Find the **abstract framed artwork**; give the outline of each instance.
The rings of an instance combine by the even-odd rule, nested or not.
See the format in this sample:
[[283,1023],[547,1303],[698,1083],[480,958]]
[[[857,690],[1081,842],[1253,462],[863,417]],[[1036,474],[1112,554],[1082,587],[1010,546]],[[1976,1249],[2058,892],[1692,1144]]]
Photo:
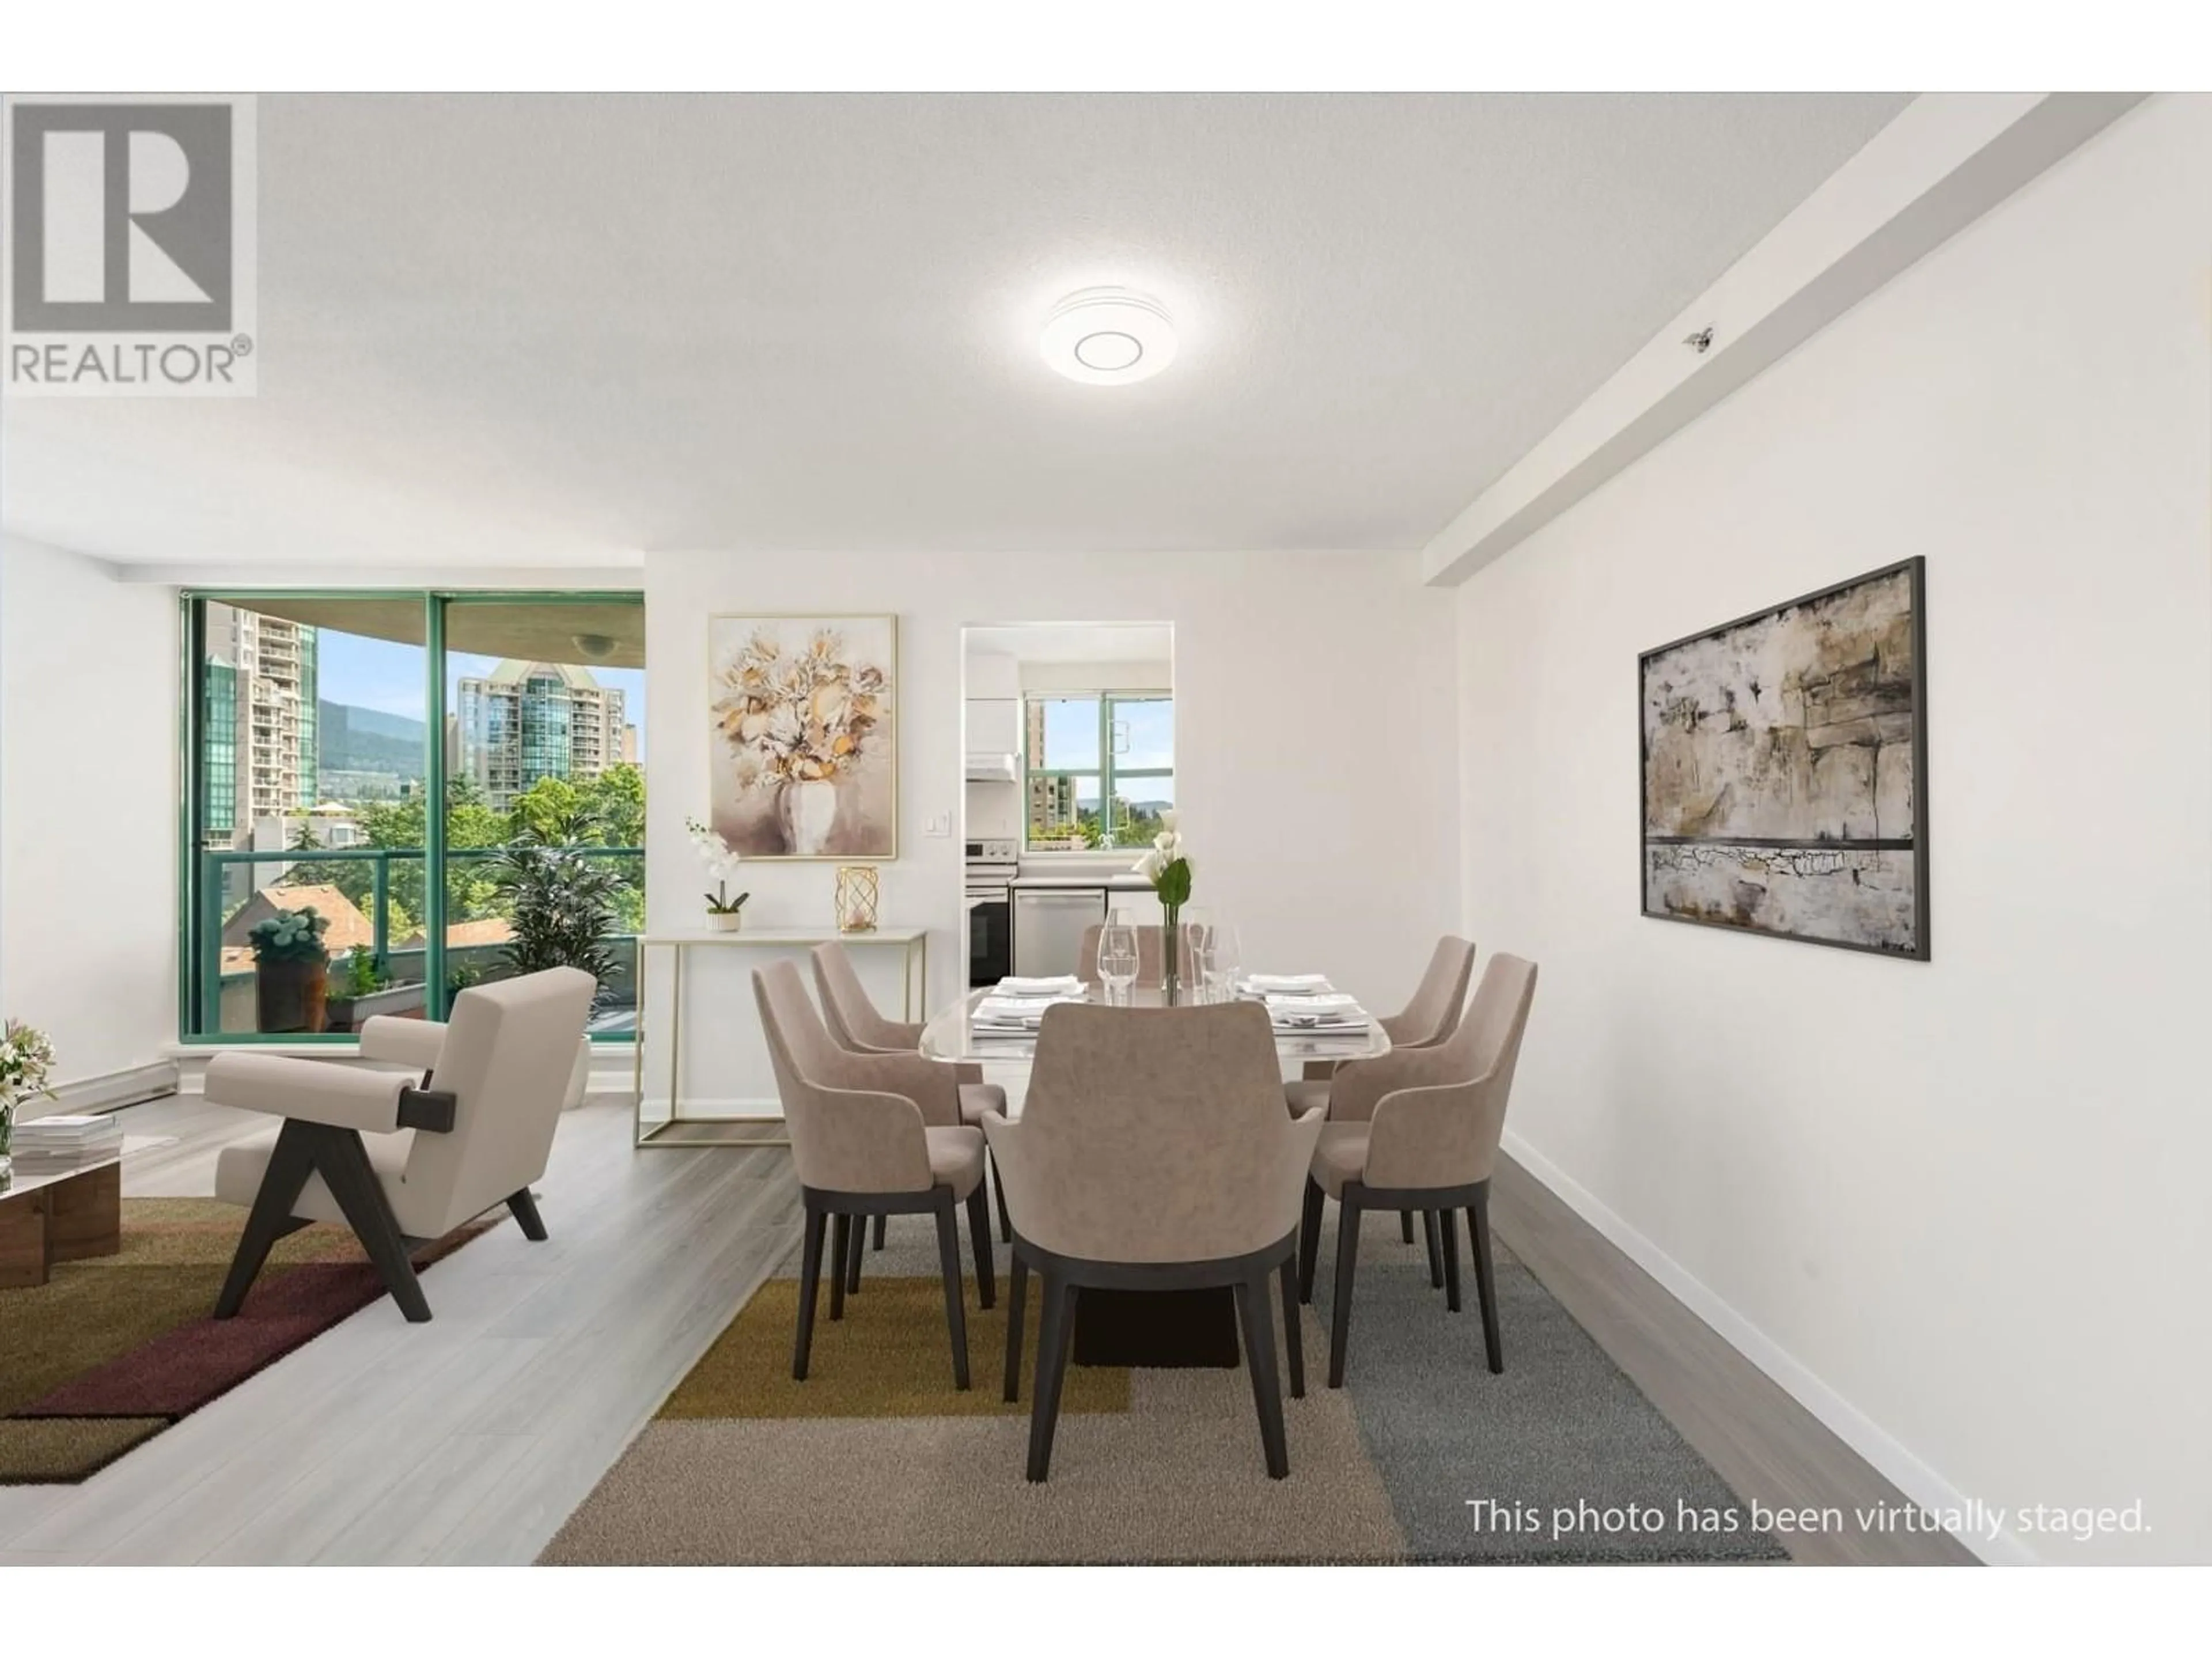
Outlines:
[[892,860],[897,854],[897,629],[896,616],[808,617],[714,616],[708,621],[711,822],[734,851],[752,859]]
[[1923,961],[1929,959],[1924,562],[1917,556],[1644,653],[1639,659],[1640,884],[1644,915]]

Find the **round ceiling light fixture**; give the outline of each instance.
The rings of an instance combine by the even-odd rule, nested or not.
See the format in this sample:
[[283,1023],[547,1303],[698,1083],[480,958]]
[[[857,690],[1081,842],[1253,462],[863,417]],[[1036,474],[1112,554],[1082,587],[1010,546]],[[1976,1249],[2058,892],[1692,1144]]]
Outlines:
[[1115,286],[1081,289],[1060,301],[1047,319],[1040,342],[1044,360],[1054,371],[1079,382],[1103,385],[1130,384],[1164,372],[1174,361],[1177,342],[1171,318],[1157,300]]

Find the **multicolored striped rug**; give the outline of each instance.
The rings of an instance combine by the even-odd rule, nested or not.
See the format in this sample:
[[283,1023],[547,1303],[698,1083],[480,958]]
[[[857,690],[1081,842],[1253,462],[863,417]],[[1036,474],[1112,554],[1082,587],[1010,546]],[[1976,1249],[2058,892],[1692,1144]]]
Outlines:
[[1303,1324],[1309,1396],[1285,1401],[1291,1476],[1268,1480],[1244,1370],[1071,1369],[1048,1484],[1024,1480],[1035,1312],[1020,1406],[1000,1403],[1006,1277],[1000,1248],[1000,1308],[985,1313],[967,1285],[973,1389],[953,1389],[932,1222],[895,1217],[889,1250],[867,1255],[862,1289],[832,1324],[823,1289],[809,1382],[790,1379],[797,1253],[747,1302],[541,1557],[546,1564],[869,1564],[1759,1561],[1785,1559],[1772,1538],[1749,1527],[1742,1504],[1523,1267],[1498,1251],[1507,1371],[1486,1371],[1470,1269],[1465,1311],[1453,1316],[1392,1215],[1373,1215],[1364,1230],[1346,1389],[1325,1387],[1329,1287],[1323,1272]]

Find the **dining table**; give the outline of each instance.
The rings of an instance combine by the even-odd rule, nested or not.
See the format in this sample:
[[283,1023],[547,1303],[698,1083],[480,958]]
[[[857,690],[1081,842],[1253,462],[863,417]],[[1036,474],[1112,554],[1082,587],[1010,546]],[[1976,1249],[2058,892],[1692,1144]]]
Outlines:
[[[1233,1291],[1225,1288],[1156,1291],[1084,1289],[1077,1292],[1071,1359],[1081,1366],[1235,1368],[1241,1361]],[[1036,1030],[977,1030],[976,1012],[999,988],[984,986],[944,1009],[928,1021],[920,1040],[921,1053],[933,1060],[1000,1068],[999,1079],[1009,1085],[1010,1115],[1018,1116],[1019,1083],[1036,1057],[1039,1038]],[[1309,1063],[1374,1059],[1389,1052],[1390,1038],[1378,1019],[1370,1014],[1348,1029],[1275,1027],[1275,1048],[1286,1080],[1299,1076]],[[1181,990],[1173,1002],[1160,987],[1137,986],[1126,992],[1123,1006],[1141,1009],[1187,1005],[1200,1000],[1193,988]],[[1096,1004],[1106,1000],[1103,988],[1092,983],[1084,988],[1084,1000]]]

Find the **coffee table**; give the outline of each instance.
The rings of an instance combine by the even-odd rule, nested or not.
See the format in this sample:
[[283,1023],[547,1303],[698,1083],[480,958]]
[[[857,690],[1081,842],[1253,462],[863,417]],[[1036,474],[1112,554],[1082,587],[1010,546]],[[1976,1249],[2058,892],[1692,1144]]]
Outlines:
[[45,1285],[53,1264],[119,1253],[120,1248],[120,1159],[112,1156],[105,1161],[58,1172],[26,1175],[19,1166],[9,1186],[0,1191],[0,1290],[32,1287]]

